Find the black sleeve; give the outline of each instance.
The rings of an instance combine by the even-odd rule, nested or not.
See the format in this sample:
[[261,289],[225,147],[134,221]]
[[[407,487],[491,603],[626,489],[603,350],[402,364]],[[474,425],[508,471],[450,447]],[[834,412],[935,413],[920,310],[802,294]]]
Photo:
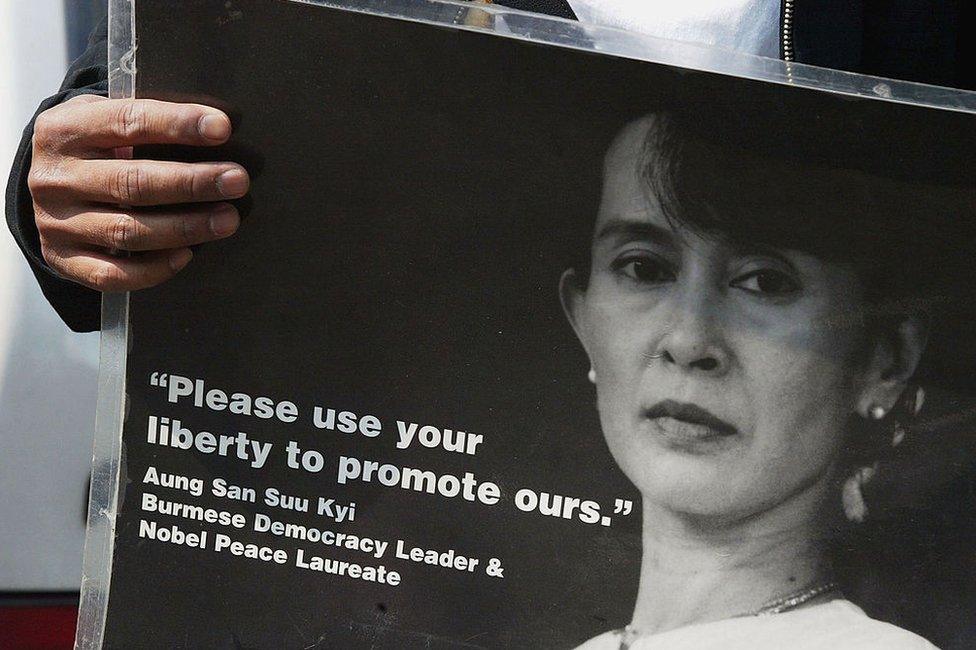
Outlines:
[[8,226],[26,258],[45,296],[68,326],[75,331],[94,331],[100,328],[100,293],[59,277],[50,269],[42,258],[38,234],[34,221],[32,201],[27,184],[27,177],[30,169],[34,120],[40,112],[80,94],[107,95],[107,22],[103,19],[91,34],[87,50],[70,67],[59,92],[43,102],[32,120],[25,129],[14,160],[7,187],[5,207]]

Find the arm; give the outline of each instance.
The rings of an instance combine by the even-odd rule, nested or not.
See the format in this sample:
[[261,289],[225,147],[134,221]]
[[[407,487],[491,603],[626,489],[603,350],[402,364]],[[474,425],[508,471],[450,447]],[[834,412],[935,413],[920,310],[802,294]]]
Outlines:
[[6,191],[6,214],[8,226],[26,258],[45,296],[65,322],[75,331],[94,331],[100,327],[100,293],[69,280],[60,278],[44,261],[34,217],[34,211],[27,181],[32,160],[31,153],[34,122],[38,114],[77,95],[86,94],[107,95],[107,23],[103,20],[92,33],[87,50],[70,67],[59,92],[43,102],[24,132],[14,160]]
[[163,144],[211,147],[225,143],[231,134],[230,119],[221,111],[201,104],[174,103],[140,99],[106,99],[106,26],[97,28],[87,53],[71,67],[63,89],[43,105],[25,134],[13,169],[7,195],[8,222],[48,299],[68,325],[77,331],[98,329],[100,292],[132,291],[160,284],[181,270],[192,258],[191,246],[233,235],[241,221],[235,207],[225,201],[242,197],[249,189],[249,176],[240,165],[230,162],[185,163],[159,160],[116,158],[116,150],[140,145]]

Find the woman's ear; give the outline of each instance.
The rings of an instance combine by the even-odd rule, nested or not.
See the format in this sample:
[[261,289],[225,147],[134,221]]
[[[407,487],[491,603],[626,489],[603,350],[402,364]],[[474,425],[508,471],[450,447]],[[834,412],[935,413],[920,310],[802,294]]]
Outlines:
[[559,292],[561,302],[564,312],[578,339],[581,343],[585,351],[589,354],[585,320],[585,289],[582,285],[581,278],[575,269],[570,268],[564,271],[560,279]]
[[886,336],[878,336],[873,343],[862,391],[857,406],[858,413],[866,418],[873,419],[872,410],[881,407],[885,413],[890,412],[903,392],[916,371],[927,344],[929,329],[927,319],[911,316],[901,321],[893,331]]

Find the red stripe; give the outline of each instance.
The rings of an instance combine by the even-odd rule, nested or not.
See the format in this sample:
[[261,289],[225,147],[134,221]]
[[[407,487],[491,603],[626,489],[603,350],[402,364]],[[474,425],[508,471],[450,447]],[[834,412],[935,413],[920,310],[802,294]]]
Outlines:
[[7,650],[67,650],[72,649],[77,621],[77,608],[73,606],[49,606],[47,607],[0,607],[0,648]]

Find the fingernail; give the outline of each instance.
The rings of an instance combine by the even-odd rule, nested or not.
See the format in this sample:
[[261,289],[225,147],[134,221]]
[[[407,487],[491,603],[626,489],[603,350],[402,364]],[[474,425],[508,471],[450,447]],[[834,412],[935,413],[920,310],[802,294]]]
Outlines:
[[210,228],[213,234],[217,236],[226,236],[235,232],[239,226],[240,220],[238,213],[232,206],[226,205],[217,209],[210,218],[209,223]]
[[205,138],[213,140],[224,140],[228,138],[230,134],[230,126],[227,119],[221,116],[213,114],[207,114],[198,121],[198,132]]
[[237,169],[226,171],[218,176],[216,183],[219,192],[224,196],[230,198],[236,198],[242,196],[246,193],[248,185],[248,179],[247,175],[243,170]]
[[169,258],[169,265],[174,272],[183,269],[189,262],[192,258],[193,255],[189,248],[185,248],[176,251],[171,254]]

